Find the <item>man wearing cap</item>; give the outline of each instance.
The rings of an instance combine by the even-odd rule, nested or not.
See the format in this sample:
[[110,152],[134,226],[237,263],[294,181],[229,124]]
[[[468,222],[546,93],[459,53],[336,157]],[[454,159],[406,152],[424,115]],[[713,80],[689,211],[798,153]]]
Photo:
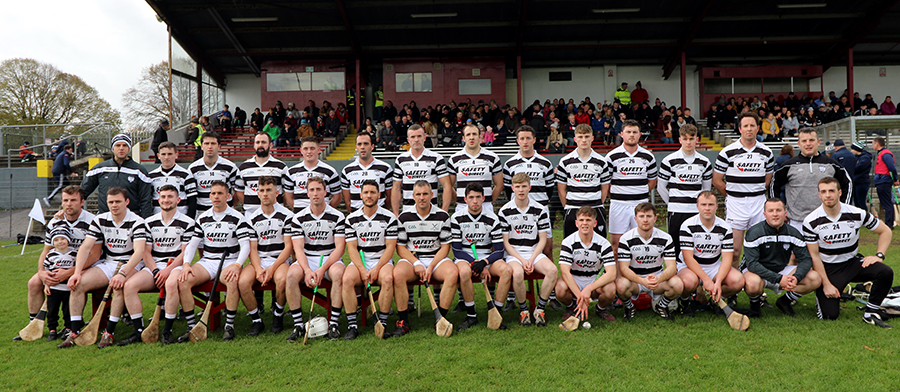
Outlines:
[[621,87],[615,91],[614,98],[619,101],[620,105],[625,107],[630,106],[631,102],[631,94],[628,89],[628,82],[622,82]]
[[[845,169],[848,175],[852,177],[856,163],[856,157],[846,146],[842,139],[837,139],[834,143],[835,151],[831,158],[841,164]],[[852,203],[852,200],[848,199],[847,203]]]
[[[129,200],[128,209],[144,218],[151,216],[153,211],[152,202],[153,188],[147,170],[141,165],[133,160],[130,155],[132,144],[132,140],[129,135],[121,133],[113,137],[111,144],[113,152],[113,159],[107,160],[96,165],[86,174],[81,186],[85,199],[96,189],[100,195],[105,195],[111,187],[121,187],[127,191]],[[105,197],[99,197],[98,201],[99,213],[109,212]]]
[[853,205],[861,209],[868,211],[867,204],[867,197],[871,183],[870,180],[870,174],[872,167],[872,154],[867,151],[864,143],[858,141],[851,146],[851,151],[855,156],[855,164],[853,172],[849,173],[852,177],[852,182],[854,187],[853,192]]
[[168,141],[167,132],[170,128],[169,120],[165,119],[160,122],[159,126],[155,132],[150,147],[154,154],[155,158],[155,163],[160,163],[160,160],[157,155],[158,155],[159,145],[167,141]]

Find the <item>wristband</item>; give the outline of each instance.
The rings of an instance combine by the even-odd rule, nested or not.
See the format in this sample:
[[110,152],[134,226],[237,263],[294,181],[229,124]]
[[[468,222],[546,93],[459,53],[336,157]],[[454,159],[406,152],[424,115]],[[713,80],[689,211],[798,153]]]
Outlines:
[[154,277],[156,277],[160,271],[161,270],[157,268],[152,271],[153,278]]
[[127,277],[127,276],[124,272],[120,271],[116,274],[123,276],[123,277]]

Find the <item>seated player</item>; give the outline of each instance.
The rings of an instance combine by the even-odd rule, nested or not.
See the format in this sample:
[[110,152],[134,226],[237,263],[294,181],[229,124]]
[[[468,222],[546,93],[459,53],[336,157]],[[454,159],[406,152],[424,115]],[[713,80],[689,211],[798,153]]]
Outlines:
[[[180,300],[188,327],[186,332],[177,339],[179,343],[190,341],[190,331],[195,325],[193,287],[209,282],[215,278],[219,272],[220,259],[224,256],[219,282],[226,285],[226,321],[223,334],[223,340],[228,341],[235,338],[234,321],[240,299],[238,283],[241,267],[250,254],[250,240],[254,235],[253,229],[247,222],[243,215],[227,205],[227,200],[231,197],[229,188],[223,181],[215,180],[209,185],[209,197],[213,207],[200,214],[195,224],[191,239],[184,252],[183,265],[172,272],[166,282],[167,295],[165,309],[167,315],[176,314]],[[203,255],[195,264],[190,264],[201,244],[203,247]]]
[[596,314],[606,321],[614,321],[615,317],[606,309],[615,301],[616,291],[615,284],[617,269],[611,245],[603,236],[595,231],[597,223],[597,209],[590,206],[582,206],[576,212],[575,224],[578,230],[564,239],[561,244],[559,258],[561,277],[556,284],[557,298],[567,307],[562,319],[567,320],[571,315],[587,320],[588,306],[592,299],[597,299]]
[[341,283],[345,267],[342,260],[345,248],[345,215],[327,204],[325,182],[321,177],[314,176],[307,179],[307,194],[310,205],[295,214],[291,223],[291,237],[297,260],[288,270],[286,288],[287,298],[294,324],[294,329],[287,340],[294,341],[304,333],[301,306],[302,295],[299,284],[302,280],[311,291],[325,278],[333,284],[330,293],[331,305],[328,332],[329,339],[334,340],[339,338],[338,321],[342,308]]
[[[71,325],[68,304],[70,289],[66,286],[67,281],[62,281],[53,286],[45,286],[45,293],[47,297],[47,325],[49,330],[47,341],[55,341],[60,335],[57,329],[59,325],[59,311],[62,306],[64,328],[70,329]],[[45,271],[51,272],[73,268],[77,257],[76,250],[69,247],[71,233],[67,227],[61,225],[50,232],[50,240],[54,248],[49,252],[43,262]]]
[[654,227],[657,218],[655,206],[647,201],[635,206],[634,210],[637,227],[631,229],[622,235],[618,248],[618,265],[619,277],[616,281],[617,293],[625,308],[624,317],[626,321],[633,320],[636,310],[635,306],[631,300],[635,300],[640,293],[650,293],[654,300],[659,299],[653,310],[665,320],[674,320],[668,308],[669,303],[683,292],[683,284],[680,278],[676,276],[676,268],[674,243],[670,235]]
[[254,235],[250,240],[250,264],[242,269],[238,284],[241,298],[249,312],[252,323],[247,336],[257,336],[264,330],[265,326],[259,311],[257,299],[252,286],[257,283],[264,285],[271,281],[276,285],[271,332],[277,334],[283,330],[283,316],[286,299],[285,292],[285,281],[293,249],[291,239],[291,226],[292,212],[277,202],[278,192],[276,178],[269,176],[260,176],[257,180],[257,197],[261,205],[247,214],[246,219],[254,231]]
[[414,183],[413,194],[416,204],[414,209],[408,209],[400,214],[398,231],[397,252],[401,258],[394,269],[394,293],[400,319],[393,334],[394,337],[400,337],[408,333],[410,329],[407,318],[408,296],[408,283],[418,279],[422,282],[429,282],[433,279],[442,283],[439,308],[441,314],[445,317],[453,300],[458,281],[458,272],[452,261],[447,257],[451,247],[450,215],[431,203],[433,194],[430,184],[423,179]]
[[[801,296],[817,289],[821,284],[821,276],[815,271],[811,270],[812,260],[799,231],[787,223],[786,213],[783,201],[775,197],[764,202],[764,214],[765,220],[754,225],[747,230],[744,243],[744,252],[741,270],[744,274],[746,292],[750,300],[751,316],[760,317],[763,289],[769,288],[775,291],[785,290],[789,291],[776,301],[776,305],[781,311],[790,316],[795,316],[792,306]],[[790,265],[791,254],[795,256],[797,265]]]
[[[504,254],[502,233],[499,218],[490,210],[483,209],[484,197],[484,189],[480,184],[470,183],[465,187],[465,198],[468,208],[455,212],[451,218],[452,247],[459,276],[461,293],[466,313],[466,320],[457,327],[457,331],[462,331],[478,323],[475,307],[474,291],[472,277],[479,276],[484,284],[489,284],[492,275],[498,278],[497,293],[508,293],[511,281],[511,270],[503,258]],[[494,300],[494,306],[500,309],[504,303]],[[478,259],[472,253],[471,246],[475,244]]]
[[732,267],[733,247],[733,234],[730,225],[715,215],[718,207],[716,195],[707,190],[698,195],[696,205],[700,213],[685,220],[680,229],[680,250],[684,263],[677,262],[678,277],[682,280],[684,288],[679,303],[683,315],[690,317],[694,316],[690,303],[691,296],[700,286],[704,287],[715,303],[722,297],[729,298],[744,289],[744,279],[740,272]]
[[[394,295],[393,271],[394,267],[392,259],[396,248],[398,227],[398,221],[391,211],[377,205],[380,195],[378,183],[374,180],[366,180],[362,183],[360,194],[364,207],[357,210],[347,216],[345,228],[345,239],[352,265],[345,270],[342,283],[344,308],[347,315],[349,325],[344,340],[354,340],[359,334],[357,322],[358,314],[358,303],[355,291],[357,287],[363,287],[367,284],[376,284],[380,286],[378,301],[378,320],[386,326]],[[364,253],[365,260],[360,259],[359,251]],[[386,333],[383,337],[390,338],[390,334]],[[402,327],[398,321],[398,327]]]
[[[524,279],[525,275],[537,272],[544,276],[534,314],[534,323],[538,326],[546,326],[545,307],[556,284],[558,273],[556,265],[542,252],[547,240],[547,231],[550,227],[550,222],[548,209],[529,198],[530,186],[530,177],[525,173],[518,173],[512,177],[512,189],[515,196],[501,208],[498,215],[500,219],[505,249],[507,253],[506,260],[512,271],[512,284],[520,310],[520,326],[532,326],[531,316],[525,300],[526,290]],[[497,296],[502,298],[503,292],[497,291]]]

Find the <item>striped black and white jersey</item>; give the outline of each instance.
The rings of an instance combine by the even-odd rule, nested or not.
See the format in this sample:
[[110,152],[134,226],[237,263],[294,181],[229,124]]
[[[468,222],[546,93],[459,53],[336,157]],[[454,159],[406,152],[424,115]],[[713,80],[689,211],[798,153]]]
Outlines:
[[225,211],[217,213],[212,208],[199,215],[192,238],[199,238],[202,245],[204,259],[218,261],[224,252],[228,252],[223,267],[237,262],[240,250],[239,240],[252,240],[255,236],[255,232],[243,215],[232,208],[228,206]]
[[69,230],[70,236],[69,247],[77,250],[81,245],[90,228],[91,223],[96,216],[86,210],[82,209],[81,214],[73,221],[68,221],[65,217],[61,219],[54,218],[46,225],[45,236],[45,245],[52,246],[51,235],[52,230],[63,225]]
[[523,157],[520,152],[503,163],[502,169],[504,189],[505,188],[511,191],[512,183],[512,177],[516,174],[522,172],[527,173],[530,179],[531,189],[529,193],[529,197],[539,203],[546,204],[549,200],[548,192],[554,192],[556,187],[554,168],[550,160],[536,153],[532,157],[528,158]]
[[668,196],[668,211],[676,213],[698,213],[696,205],[698,195],[704,190],[710,190],[713,170],[711,162],[704,156],[696,152],[691,156],[686,156],[682,150],[678,150],[662,159],[659,166],[658,188],[664,189]]
[[[238,172],[237,165],[219,155],[215,164],[211,167],[206,166],[202,158],[195,161],[188,167],[188,171],[192,174],[196,182],[197,196],[197,207],[198,217],[203,212],[209,210],[212,206],[210,199],[210,189],[212,182],[217,180],[222,181],[229,186],[229,192],[233,194]],[[229,197],[228,201],[232,200]]]
[[645,201],[649,199],[648,181],[656,179],[658,174],[657,164],[655,158],[651,152],[639,146],[633,154],[626,151],[625,146],[619,146],[608,153],[606,158],[610,165],[611,174],[610,201],[631,202]]
[[311,212],[310,207],[305,208],[296,214],[293,218],[291,224],[291,235],[295,238],[300,238],[304,239],[304,253],[309,257],[317,257],[322,255],[326,256],[335,251],[335,237],[345,237],[345,230],[346,226],[344,214],[330,206],[326,205],[325,209],[321,216],[316,216]]
[[146,241],[147,237],[145,222],[142,218],[133,212],[128,210],[121,223],[116,224],[110,211],[96,216],[92,222],[85,238],[92,238],[104,245],[105,257],[107,261],[127,263],[134,251],[133,242]]
[[271,215],[264,214],[262,207],[245,213],[246,220],[254,230],[254,237],[251,238],[251,242],[257,241],[257,249],[260,259],[264,262],[274,262],[285,248],[285,236],[291,236],[293,231],[291,225],[291,221],[293,217],[293,213],[281,204],[274,204],[274,210]]
[[456,185],[457,203],[465,203],[465,188],[470,183],[480,184],[484,191],[485,203],[492,203],[493,175],[502,173],[502,167],[500,159],[494,152],[481,148],[479,152],[474,156],[470,155],[463,149],[452,155],[448,160],[448,169],[450,174],[456,176]]
[[[402,202],[403,206],[414,206],[413,189],[415,182],[422,180],[428,181],[431,186],[433,196],[432,200],[432,204],[437,205],[437,195],[439,179],[449,175],[445,160],[442,155],[426,148],[418,158],[414,157],[411,151],[407,151],[398,156],[395,160],[395,164],[393,174],[393,181],[401,181],[402,197]],[[452,190],[443,190],[449,192]]]
[[474,258],[475,255],[471,255],[471,245],[474,243],[480,259],[487,258],[493,251],[493,243],[503,241],[500,220],[493,212],[486,209],[482,210],[481,214],[474,216],[469,213],[468,208],[453,213],[451,220],[451,230],[452,242],[460,242],[462,246],[462,251]]
[[167,171],[160,166],[149,172],[148,176],[153,187],[152,206],[154,215],[160,213],[161,209],[158,201],[160,188],[165,185],[171,185],[178,189],[178,194],[180,201],[177,208],[180,213],[187,214],[188,210],[188,197],[197,197],[197,184],[192,174],[186,169],[176,164]]
[[605,268],[616,268],[613,250],[611,245],[606,239],[596,232],[592,232],[592,238],[590,242],[586,244],[582,242],[579,232],[575,232],[564,239],[561,243],[559,258],[559,265],[569,265],[572,276],[592,277],[604,273]]
[[70,247],[66,252],[60,252],[54,248],[49,251],[43,263],[44,269],[47,271],[53,271],[59,269],[69,269],[74,267],[75,265],[78,250]]
[[189,242],[194,231],[194,220],[182,213],[176,212],[171,221],[165,222],[160,212],[146,219],[145,223],[150,243],[152,256],[155,263],[166,262],[170,259],[178,256],[181,252],[181,247]]
[[[700,265],[711,265],[719,262],[722,253],[733,253],[733,234],[732,229],[729,224],[720,218],[716,217],[713,227],[710,229],[703,225],[699,215],[695,215],[684,222],[680,229],[680,248],[679,253],[684,250],[691,250],[694,258]],[[680,261],[683,258],[677,257]]]
[[353,210],[360,209],[364,206],[360,195],[362,183],[366,180],[375,180],[379,185],[380,197],[378,201],[378,206],[384,206],[385,202],[385,191],[392,189],[393,179],[393,170],[390,165],[374,157],[373,160],[368,166],[363,166],[358,159],[344,167],[341,172],[340,184],[342,190],[350,190],[350,204]]
[[725,175],[727,197],[734,197],[739,198],[764,196],[766,192],[766,174],[773,174],[775,161],[772,151],[762,143],[757,142],[753,149],[746,149],[739,141],[735,141],[719,152],[714,167],[714,171]]
[[547,207],[530,200],[528,206],[523,209],[519,209],[515,204],[515,200],[511,200],[504,205],[499,211],[498,216],[500,220],[502,233],[509,235],[509,242],[517,252],[524,256],[532,254],[536,251],[541,252],[535,248],[539,242],[539,234],[550,229],[551,224]]
[[646,240],[640,236],[638,227],[631,229],[621,236],[617,252],[619,262],[630,261],[629,268],[638,275],[643,276],[656,273],[665,269],[665,260],[675,260],[675,251],[674,242],[669,234],[659,229],[654,227],[650,239]]
[[257,192],[258,188],[258,179],[262,176],[270,176],[275,178],[276,184],[276,189],[278,190],[277,203],[282,205],[283,201],[283,184],[289,181],[287,177],[286,171],[287,166],[281,161],[273,157],[269,156],[263,164],[256,162],[255,158],[251,158],[241,163],[238,167],[238,173],[235,183],[235,191],[244,192],[243,207],[245,212],[253,211],[259,208],[260,202]]
[[603,205],[601,186],[610,183],[612,173],[609,163],[603,156],[592,150],[588,160],[582,160],[576,151],[571,152],[560,160],[557,167],[556,182],[566,184],[566,209],[576,209],[584,206],[599,207]]
[[401,213],[398,218],[398,246],[405,246],[419,258],[433,258],[442,245],[451,243],[450,217],[448,213],[432,205],[429,213],[424,217],[420,216],[415,208]]
[[298,211],[310,205],[306,190],[307,179],[311,177],[320,177],[325,181],[326,195],[326,203],[330,203],[331,199],[331,195],[336,195],[341,192],[340,177],[337,171],[331,166],[319,160],[314,167],[308,168],[301,162],[287,169],[287,178],[282,185],[285,193],[292,193],[294,197],[293,207],[294,211]]
[[858,254],[859,230],[864,227],[870,230],[877,228],[880,222],[878,218],[866,211],[847,204],[841,203],[840,215],[836,218],[832,218],[825,213],[824,206],[818,207],[806,217],[803,223],[803,235],[806,242],[812,244],[818,244],[820,257],[823,263],[841,263],[849,260]]
[[392,212],[380,206],[375,213],[371,216],[366,216],[363,209],[356,210],[347,216],[345,228],[345,241],[350,242],[357,242],[357,249],[363,251],[366,259],[366,266],[369,270],[376,265],[386,249],[386,240],[398,238],[399,222]]

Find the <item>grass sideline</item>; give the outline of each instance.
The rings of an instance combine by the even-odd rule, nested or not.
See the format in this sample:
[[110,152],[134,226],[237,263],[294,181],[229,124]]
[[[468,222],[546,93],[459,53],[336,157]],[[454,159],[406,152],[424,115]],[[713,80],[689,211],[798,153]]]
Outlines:
[[[369,326],[355,342],[312,340],[307,346],[286,343],[288,331],[251,338],[246,336],[250,323],[242,304],[238,313],[236,341],[221,343],[221,330],[210,334],[210,339],[201,343],[164,346],[153,344],[106,348],[82,347],[60,350],[43,339],[33,342],[11,342],[11,338],[27,324],[26,283],[34,271],[41,245],[32,245],[19,257],[20,247],[0,248],[0,295],[7,300],[0,303],[0,352],[3,358],[1,388],[5,390],[107,390],[120,387],[135,390],[270,390],[294,387],[346,390],[401,388],[408,390],[490,390],[621,389],[674,390],[690,388],[702,390],[776,390],[788,385],[797,390],[894,390],[897,384],[894,363],[900,348],[897,332],[864,324],[855,303],[847,303],[839,320],[827,322],[816,319],[814,295],[804,296],[796,307],[798,319],[789,319],[775,309],[764,309],[764,318],[752,320],[750,329],[743,333],[729,329],[724,318],[701,312],[695,319],[678,318],[668,323],[649,311],[641,311],[629,325],[621,321],[622,309],[612,311],[619,320],[607,324],[591,313],[592,329],[566,333],[556,328],[561,314],[548,308],[548,328],[519,328],[516,313],[503,313],[509,331],[488,331],[482,291],[476,287],[480,324],[445,340],[434,335],[432,314],[425,300],[421,319],[411,315],[412,333],[403,338],[378,341]],[[863,253],[874,254],[875,236],[866,230],[860,244]],[[144,317],[152,315],[156,296],[146,293]],[[900,256],[888,251],[887,265],[900,270]],[[131,326],[119,325],[117,339],[125,338],[132,332]],[[452,323],[462,322],[462,312],[447,316]],[[176,335],[186,330],[183,320],[175,324]],[[747,306],[747,297],[741,293],[738,306]],[[554,231],[557,254],[561,231]],[[324,316],[327,311],[317,306],[313,313]],[[341,330],[346,331],[346,320],[342,315]],[[263,319],[270,325],[270,313]],[[390,317],[390,331],[396,318]]]

